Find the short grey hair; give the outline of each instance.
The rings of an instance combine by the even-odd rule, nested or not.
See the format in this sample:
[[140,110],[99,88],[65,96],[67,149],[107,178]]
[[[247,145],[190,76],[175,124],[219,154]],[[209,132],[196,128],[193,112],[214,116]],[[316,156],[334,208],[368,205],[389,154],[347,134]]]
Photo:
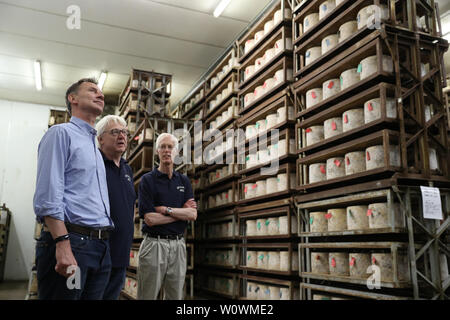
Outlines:
[[178,139],[173,135],[169,133],[161,133],[163,134],[159,135],[156,141],[156,149],[158,150],[160,146],[161,141],[165,138],[169,136],[174,144],[174,149],[178,150]]
[[115,115],[108,115],[104,117],[96,124],[97,136],[98,137],[99,137],[103,134],[110,123],[113,122],[123,125],[124,127],[128,127],[126,122],[122,117]]

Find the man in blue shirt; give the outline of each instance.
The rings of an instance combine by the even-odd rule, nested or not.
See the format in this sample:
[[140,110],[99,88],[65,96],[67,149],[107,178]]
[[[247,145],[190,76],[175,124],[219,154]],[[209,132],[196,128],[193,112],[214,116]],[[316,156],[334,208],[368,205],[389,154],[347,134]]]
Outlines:
[[160,289],[164,288],[164,299],[171,300],[181,300],[183,296],[183,289],[186,272],[186,245],[183,236],[188,221],[195,221],[197,217],[197,212],[192,189],[189,179],[184,175],[177,172],[173,169],[173,161],[178,149],[178,142],[175,136],[163,132],[156,141],[156,147],[160,163],[159,167],[144,175],[139,185],[139,213],[145,223],[142,229],[145,236],[139,251],[139,262],[137,275],[138,281],[137,299],[153,300],[157,299]]
[[133,181],[133,175],[132,170],[122,156],[127,147],[128,132],[125,120],[119,116],[113,115],[108,115],[100,120],[96,126],[99,148],[104,159],[110,204],[111,217],[114,223],[115,228],[110,237],[110,248],[112,267],[109,281],[103,296],[103,300],[117,300],[123,287],[126,276],[126,269],[129,265],[130,257],[130,249],[132,244],[134,231],[134,211],[136,196]]
[[110,217],[109,201],[104,163],[100,152],[95,145],[96,130],[94,128],[95,119],[102,113],[104,106],[104,96],[93,79],[82,79],[69,87],[66,93],[66,102],[69,112],[72,116],[70,122],[53,126],[46,132],[39,145],[36,189],[33,204],[38,221],[44,223],[44,227],[36,246],[36,259],[39,299],[102,299],[111,268],[111,262],[108,238],[110,230],[115,227]]

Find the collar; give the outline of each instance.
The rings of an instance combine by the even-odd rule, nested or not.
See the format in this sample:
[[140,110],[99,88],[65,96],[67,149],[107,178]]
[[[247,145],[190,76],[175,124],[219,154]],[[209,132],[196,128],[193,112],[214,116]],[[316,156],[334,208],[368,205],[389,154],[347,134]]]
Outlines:
[[[104,161],[106,162],[110,162],[114,164],[115,165],[114,161],[107,158],[105,154],[103,153],[101,149],[98,149],[100,152],[102,156]],[[127,163],[127,161],[122,157],[121,156],[120,162],[120,166],[122,166],[122,165]]]
[[83,120],[74,116],[72,116],[70,120],[70,122],[74,124],[81,129],[87,133],[91,134],[95,136],[97,135],[97,132],[95,128],[90,125],[90,124]]
[[[154,172],[156,172],[156,176],[159,177],[168,177],[168,175],[158,170],[160,169],[156,168],[155,167]],[[177,171],[173,170],[173,174],[172,178],[174,177],[178,177],[179,173]]]

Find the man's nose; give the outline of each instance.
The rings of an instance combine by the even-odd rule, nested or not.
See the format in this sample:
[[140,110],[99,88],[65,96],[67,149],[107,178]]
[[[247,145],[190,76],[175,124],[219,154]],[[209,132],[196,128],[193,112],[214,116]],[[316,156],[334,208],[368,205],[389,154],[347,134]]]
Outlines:
[[103,95],[102,91],[99,90],[97,95],[97,99],[105,100],[104,99],[104,93]]

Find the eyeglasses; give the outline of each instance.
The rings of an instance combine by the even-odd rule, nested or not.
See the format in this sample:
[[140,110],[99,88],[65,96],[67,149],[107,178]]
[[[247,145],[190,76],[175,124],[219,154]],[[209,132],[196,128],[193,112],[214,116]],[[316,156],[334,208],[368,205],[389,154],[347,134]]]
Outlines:
[[109,133],[115,137],[119,136],[120,133],[121,135],[121,133],[127,137],[131,136],[130,135],[128,130],[126,129],[121,129],[123,130],[117,129],[113,129],[107,132]]

